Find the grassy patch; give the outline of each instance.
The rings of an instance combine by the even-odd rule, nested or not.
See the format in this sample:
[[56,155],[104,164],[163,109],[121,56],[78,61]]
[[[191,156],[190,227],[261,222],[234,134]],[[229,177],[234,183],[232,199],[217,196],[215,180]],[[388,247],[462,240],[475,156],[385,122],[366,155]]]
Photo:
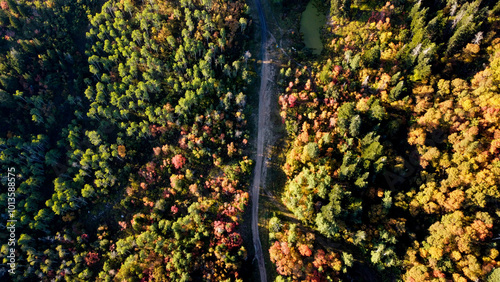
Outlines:
[[[245,249],[247,250],[247,257],[246,261],[242,263],[242,269],[241,277],[251,277],[251,279],[243,279],[246,281],[259,281],[259,274],[257,264],[252,262],[255,252],[254,247],[252,241],[252,233],[251,224],[252,220],[251,213],[251,205],[249,204],[246,208],[240,225],[237,231],[240,233],[243,239]],[[248,189],[251,189],[250,185]]]
[[261,194],[259,200],[260,204],[259,209],[259,230],[260,234],[263,253],[266,263],[265,263],[268,281],[274,281],[278,274],[274,265],[270,260],[269,249],[271,246],[269,238],[269,233],[268,224],[270,219],[274,216],[280,214],[280,210],[274,203],[275,199],[270,196],[265,194]]

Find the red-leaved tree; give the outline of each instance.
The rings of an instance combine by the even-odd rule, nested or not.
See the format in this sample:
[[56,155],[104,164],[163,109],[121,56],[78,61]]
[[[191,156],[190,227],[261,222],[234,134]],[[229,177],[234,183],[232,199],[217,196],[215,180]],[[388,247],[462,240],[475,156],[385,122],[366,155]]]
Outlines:
[[176,169],[179,169],[183,167],[186,161],[186,159],[180,154],[176,154],[172,159],[172,163]]

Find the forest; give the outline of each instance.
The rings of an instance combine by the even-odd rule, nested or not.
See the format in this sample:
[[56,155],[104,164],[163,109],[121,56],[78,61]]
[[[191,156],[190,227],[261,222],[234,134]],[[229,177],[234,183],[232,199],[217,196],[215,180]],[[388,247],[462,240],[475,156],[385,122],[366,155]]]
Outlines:
[[[16,270],[7,278],[16,281],[184,281],[201,280],[216,281],[240,279],[241,266],[248,257],[240,231],[241,215],[248,201],[247,185],[252,163],[246,152],[249,137],[246,115],[247,86],[255,75],[243,54],[251,23],[247,5],[242,1],[135,1],[131,0],[111,1],[80,0],[76,1],[8,1],[0,1],[0,62],[1,162],[2,172],[14,167],[16,174]],[[4,282],[8,249],[8,233],[1,231]],[[2,228],[7,226],[7,193],[1,193]]]
[[500,39],[498,35],[500,24],[500,4],[496,1],[356,1],[330,0],[330,19],[321,31],[325,49],[321,55],[302,64],[290,62],[281,69],[280,114],[290,140],[282,168],[287,180],[280,199],[301,223],[295,224],[276,214],[269,222],[271,244],[270,255],[279,276],[276,281],[335,281],[357,277],[355,272],[368,273],[376,281],[499,281],[498,262],[500,179]]
[[[0,194],[0,281],[255,281],[256,263],[248,219],[250,202],[252,174],[256,152],[254,144],[256,83],[259,79],[259,61],[249,52],[261,48],[254,1],[234,0],[0,0],[0,162],[2,190]],[[278,166],[285,179],[274,199],[286,210],[259,221],[268,234],[266,251],[272,281],[500,281],[500,186],[500,2],[491,0],[417,0],[407,1],[333,0],[314,2],[328,17],[321,31],[322,53],[316,56],[302,42],[300,32],[291,32],[292,43],[275,47],[291,56],[270,59],[277,67],[276,114],[285,132],[280,150],[285,156]],[[309,1],[261,1],[270,11],[285,11],[292,18]],[[9,265],[11,254],[15,255],[15,265]]]

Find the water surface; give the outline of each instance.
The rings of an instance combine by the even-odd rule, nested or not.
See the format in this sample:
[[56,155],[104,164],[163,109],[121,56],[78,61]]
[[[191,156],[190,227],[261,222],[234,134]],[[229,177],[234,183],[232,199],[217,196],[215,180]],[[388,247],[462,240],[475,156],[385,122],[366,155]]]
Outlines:
[[323,48],[323,46],[320,37],[320,31],[322,27],[326,21],[326,15],[319,12],[313,3],[315,1],[313,0],[308,3],[305,11],[302,13],[301,22],[301,26],[300,31],[302,32],[305,46],[312,49],[314,54],[320,54]]

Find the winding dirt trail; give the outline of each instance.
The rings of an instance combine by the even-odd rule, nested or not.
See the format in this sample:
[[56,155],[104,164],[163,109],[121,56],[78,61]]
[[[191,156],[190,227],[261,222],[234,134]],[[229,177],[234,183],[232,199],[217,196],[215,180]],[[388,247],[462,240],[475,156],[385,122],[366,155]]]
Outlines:
[[264,151],[266,140],[270,133],[270,101],[272,84],[267,82],[274,76],[272,65],[269,61],[268,47],[270,43],[267,36],[267,26],[263,10],[260,0],[253,0],[258,12],[261,29],[261,57],[262,62],[259,95],[258,123],[257,146],[257,151],[256,162],[252,187],[251,191],[252,199],[252,234],[255,251],[255,258],[258,264],[260,276],[260,281],[267,282],[267,277],[262,247],[259,235],[259,227],[258,225],[259,219],[258,215],[260,187],[265,185],[266,167],[264,161]]

